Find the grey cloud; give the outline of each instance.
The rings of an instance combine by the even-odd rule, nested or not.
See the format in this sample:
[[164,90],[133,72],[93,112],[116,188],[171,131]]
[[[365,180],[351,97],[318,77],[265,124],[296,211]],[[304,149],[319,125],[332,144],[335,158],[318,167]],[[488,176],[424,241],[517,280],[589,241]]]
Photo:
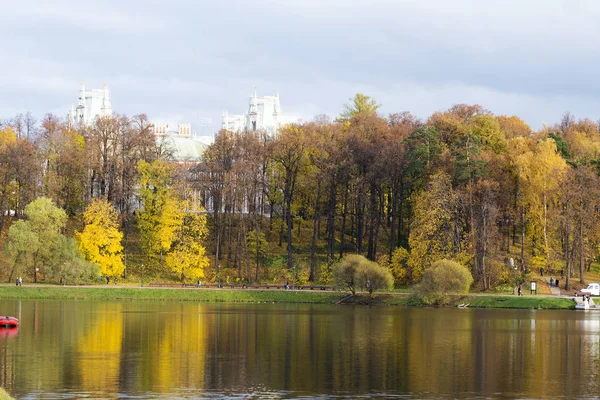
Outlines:
[[0,118],[16,110],[31,110],[38,115],[68,106],[77,98],[80,81],[84,79],[92,86],[110,85],[115,111],[130,115],[141,112],[162,118],[178,118],[198,124],[202,116],[212,120],[214,129],[219,127],[222,108],[241,113],[254,86],[263,95],[279,88],[285,113],[309,119],[316,113],[336,114],[353,94],[361,90],[383,103],[383,112],[412,111],[422,117],[460,102],[478,102],[499,114],[517,114],[537,128],[543,122],[556,121],[565,110],[594,118],[598,115],[598,65],[600,4],[592,1],[504,1],[500,2],[462,1],[365,1],[267,0],[221,2],[180,0],[77,2],[33,0],[10,3],[4,10],[6,23],[0,26],[0,48],[12,61],[0,64]]

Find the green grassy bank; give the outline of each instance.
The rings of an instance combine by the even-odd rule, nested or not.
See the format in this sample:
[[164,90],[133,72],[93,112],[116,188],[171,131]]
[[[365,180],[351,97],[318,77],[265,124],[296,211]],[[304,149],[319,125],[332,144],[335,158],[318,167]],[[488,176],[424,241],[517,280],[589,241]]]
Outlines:
[[312,292],[267,290],[233,290],[223,289],[213,290],[209,289],[147,288],[119,287],[104,288],[96,287],[67,287],[38,285],[40,286],[26,286],[20,287],[6,286],[0,287],[0,299],[48,299],[81,300],[150,300],[173,301],[224,302],[244,302],[255,303],[266,302],[289,303],[316,303],[329,304],[341,296],[341,293],[316,291]]
[[457,302],[460,304],[469,304],[468,308],[501,308],[524,309],[575,309],[575,304],[570,298],[548,297],[524,296],[468,296]]
[[[0,299],[46,299],[69,300],[144,300],[177,301],[256,303],[298,303],[331,304],[347,293],[341,292],[264,290],[171,288],[102,287],[77,287],[44,285],[18,287],[14,286],[0,286]],[[526,309],[574,309],[575,303],[570,298],[524,296],[466,296],[457,301],[455,305],[468,303],[470,308],[503,308]],[[344,304],[370,305],[420,306],[419,302],[406,293],[395,293],[377,293],[372,300],[365,294],[359,294],[353,298],[345,299]]]

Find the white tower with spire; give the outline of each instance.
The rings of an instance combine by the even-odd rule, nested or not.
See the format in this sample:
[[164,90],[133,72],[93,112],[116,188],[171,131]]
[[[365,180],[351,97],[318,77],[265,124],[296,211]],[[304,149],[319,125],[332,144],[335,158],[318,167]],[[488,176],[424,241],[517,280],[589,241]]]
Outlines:
[[272,96],[258,96],[255,88],[253,93],[251,93],[247,112],[237,115],[230,115],[226,109],[222,112],[222,129],[233,131],[263,131],[272,136],[276,135],[279,129],[282,116],[279,95],[279,91],[273,92]]
[[112,116],[112,107],[110,99],[110,95],[107,84],[105,82],[104,87],[104,89],[102,106],[101,110],[102,114],[102,116]]
[[108,117],[112,116],[112,108],[108,86],[105,84],[103,89],[88,89],[86,90],[84,81],[82,81],[78,102],[78,106],[75,108],[73,104],[69,113],[69,120],[72,125],[76,126],[81,125],[88,126],[92,124],[97,117]]
[[224,109],[222,113],[222,123],[221,127],[222,129],[234,132],[243,131],[245,127],[246,122],[245,118],[245,114],[237,115],[231,115],[230,117],[228,110]]

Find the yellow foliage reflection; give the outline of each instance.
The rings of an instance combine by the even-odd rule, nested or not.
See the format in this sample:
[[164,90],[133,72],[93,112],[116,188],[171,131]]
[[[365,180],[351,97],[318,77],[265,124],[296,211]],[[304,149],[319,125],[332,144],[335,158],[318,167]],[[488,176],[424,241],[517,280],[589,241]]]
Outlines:
[[95,391],[118,392],[123,334],[123,325],[122,304],[111,304],[111,310],[105,308],[99,311],[96,319],[91,321],[91,328],[85,332],[78,344],[81,386],[84,390]]

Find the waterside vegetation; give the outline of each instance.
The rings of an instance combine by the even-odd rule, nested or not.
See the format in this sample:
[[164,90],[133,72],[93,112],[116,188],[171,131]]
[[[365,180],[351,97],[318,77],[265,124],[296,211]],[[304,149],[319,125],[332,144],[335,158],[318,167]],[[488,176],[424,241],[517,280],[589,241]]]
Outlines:
[[[360,292],[353,296],[348,295],[347,292],[321,291],[233,289],[158,288],[118,286],[114,287],[92,287],[44,285],[18,286],[0,286],[0,299],[41,300],[103,300],[126,301],[182,301],[238,303],[301,303],[355,305],[378,306],[378,305],[416,307],[428,306],[410,292],[385,292],[377,293],[372,296],[367,292]],[[444,306],[451,307],[465,304],[469,308],[504,308],[527,309],[574,309],[575,304],[572,299],[565,297],[495,295],[464,296],[457,295]]]
[[[336,119],[319,116],[312,121],[285,125],[272,137],[263,132],[219,132],[200,160],[177,160],[168,143],[155,136],[147,115],[102,117],[89,126],[75,126],[49,113],[39,123],[29,114],[0,121],[0,277],[10,281],[23,276],[26,282],[74,284],[100,282],[100,278],[133,284],[145,281],[244,283],[336,284],[341,289],[370,291],[388,289],[393,280],[394,287],[424,288],[423,279],[440,259],[463,265],[472,278],[471,291],[491,292],[496,288],[515,287],[545,273],[560,278],[561,288],[569,291],[585,282],[600,259],[600,124],[588,119],[576,119],[567,112],[560,121],[536,131],[516,116],[495,115],[480,105],[458,104],[422,120],[405,111],[382,116],[379,104],[368,96],[357,94]],[[458,288],[445,288],[431,280],[441,293],[424,302],[439,305],[449,302],[444,293],[465,293],[464,279]],[[340,267],[350,254],[365,258],[360,268],[349,268],[345,285],[340,283]]]

